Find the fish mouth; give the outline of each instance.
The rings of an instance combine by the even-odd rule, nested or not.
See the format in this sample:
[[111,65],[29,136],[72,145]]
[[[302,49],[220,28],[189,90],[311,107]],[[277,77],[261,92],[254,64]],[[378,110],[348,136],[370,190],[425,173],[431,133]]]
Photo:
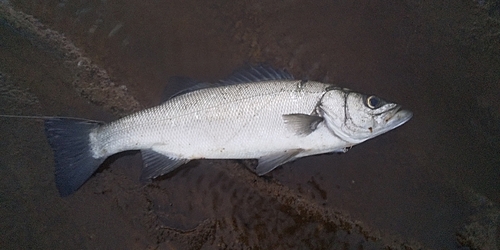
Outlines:
[[398,105],[388,112],[388,113],[385,119],[387,128],[389,129],[393,129],[402,125],[412,118],[413,114],[411,111],[403,109],[400,108],[402,107]]

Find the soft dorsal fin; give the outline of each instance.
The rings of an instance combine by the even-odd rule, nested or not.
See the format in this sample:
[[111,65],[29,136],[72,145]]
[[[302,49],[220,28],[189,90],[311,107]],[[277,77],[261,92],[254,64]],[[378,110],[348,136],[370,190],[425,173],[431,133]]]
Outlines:
[[290,73],[283,69],[276,69],[270,66],[266,65],[262,65],[254,66],[248,65],[234,71],[227,79],[219,81],[223,85],[227,85],[243,83],[257,82],[275,80],[293,80],[294,78]]
[[168,86],[163,90],[161,101],[162,103],[174,97],[198,90],[217,86],[217,84],[212,84],[205,82],[198,81],[194,79],[188,77],[178,76],[171,76],[168,81]]

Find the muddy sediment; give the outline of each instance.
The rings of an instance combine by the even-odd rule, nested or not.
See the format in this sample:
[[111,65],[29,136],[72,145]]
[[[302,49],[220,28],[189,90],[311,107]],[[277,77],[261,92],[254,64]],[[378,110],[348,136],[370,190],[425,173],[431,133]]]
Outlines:
[[53,53],[74,77],[72,84],[74,88],[83,97],[111,113],[122,116],[140,110],[140,106],[133,96],[127,93],[127,89],[125,85],[116,86],[110,78],[106,71],[95,64],[92,63],[91,59],[83,55],[80,49],[75,46],[72,42],[61,34],[44,26],[40,21],[31,16],[15,10],[7,5],[2,4],[0,10],[0,16],[3,20],[4,25],[9,26],[42,50],[49,51]]
[[[272,176],[258,177],[246,169],[243,161],[196,161],[143,187],[138,181],[142,164],[139,153],[129,152],[112,157],[78,192],[67,198],[59,198],[53,182],[53,162],[51,151],[44,139],[42,123],[37,120],[0,118],[2,135],[2,153],[0,172],[2,177],[1,206],[3,236],[0,240],[1,248],[70,248],[197,249],[299,248],[304,249],[413,249],[461,246],[477,249],[495,249],[499,243],[498,225],[499,213],[494,199],[449,180],[439,183],[439,169],[428,180],[430,173],[388,174],[388,178],[409,178],[381,187],[381,191],[369,190],[371,178],[360,176],[356,183],[350,175],[354,170],[343,169],[347,179],[331,179],[325,169],[317,170],[322,160],[300,161],[284,168]],[[46,26],[38,19],[21,11],[30,8],[17,7],[13,4],[0,3],[1,44],[2,62],[0,66],[0,110],[2,114],[83,116],[87,118],[110,119],[132,113],[152,103],[139,103],[153,93],[141,93],[139,82],[128,87],[114,81],[127,82],[114,76],[93,60],[93,50],[86,53],[60,32]],[[320,55],[318,59],[306,55],[326,42],[319,40],[315,46],[298,46],[300,42],[286,36],[288,30],[275,30],[271,24],[281,21],[274,16],[283,6],[269,6],[226,3],[231,6],[213,4],[210,8],[232,9],[219,17],[228,24],[220,27],[240,46],[231,50],[238,51],[250,62],[270,61],[295,73],[328,81],[342,82],[347,77],[334,70],[356,73],[356,65],[365,66],[379,57],[373,51],[332,70],[328,55]],[[404,233],[399,225],[376,227],[384,219],[362,220],[379,214],[367,212],[365,217],[358,215],[378,207],[389,206],[390,202],[384,204],[383,187],[394,199],[410,195],[409,203],[393,209],[386,208],[397,217],[434,209],[440,212],[452,211],[460,215],[459,225],[442,240],[448,242],[440,245],[441,227],[428,228],[429,224],[421,224],[417,221],[408,222],[416,227]],[[432,153],[415,151],[417,146],[409,146],[411,163],[395,153],[386,153],[402,164],[429,164],[425,158],[432,158]],[[472,122],[490,145],[497,145],[495,127],[473,117]],[[482,49],[495,50],[495,43],[478,28],[466,26],[477,32],[479,39],[487,41],[479,45]],[[484,109],[496,119],[495,104],[487,93],[480,97]],[[125,21],[104,31],[108,37],[118,37],[122,31],[129,29]],[[361,191],[373,192],[378,202],[367,197],[350,212],[349,205],[359,202],[354,196],[364,197]],[[336,21],[367,22],[371,20],[337,16]],[[389,44],[399,51],[404,51],[408,45]],[[336,161],[348,166],[352,158],[345,157]],[[383,86],[367,86],[375,90],[392,92]],[[373,176],[385,175],[377,170],[366,169]],[[407,6],[424,12],[429,10],[424,6]],[[429,202],[429,209],[421,210],[420,202]],[[120,66],[108,66],[112,72],[120,72]],[[396,170],[402,166],[389,167],[395,161],[387,160],[389,169]],[[353,24],[355,31],[363,31],[362,26]],[[452,95],[460,96],[463,90],[457,89]],[[422,193],[440,190],[430,194],[426,199]],[[339,46],[346,46],[342,40],[335,40]],[[106,66],[110,61],[95,59]],[[315,172],[306,179],[306,170]],[[424,216],[440,216],[428,211]],[[391,34],[382,28],[381,36]],[[290,3],[286,8],[301,8]],[[478,11],[492,6],[480,5]],[[346,31],[349,36],[357,37],[354,32]],[[495,18],[494,10],[486,19]],[[435,185],[428,189],[422,188],[426,184]],[[398,84],[393,91],[404,89]],[[423,181],[410,180],[422,176]],[[389,137],[404,143],[404,139]],[[377,148],[369,144],[365,149]],[[389,17],[385,22],[390,23],[394,21]],[[487,193],[492,191],[481,185]],[[437,206],[456,208],[442,209]],[[422,231],[436,232],[427,234]]]

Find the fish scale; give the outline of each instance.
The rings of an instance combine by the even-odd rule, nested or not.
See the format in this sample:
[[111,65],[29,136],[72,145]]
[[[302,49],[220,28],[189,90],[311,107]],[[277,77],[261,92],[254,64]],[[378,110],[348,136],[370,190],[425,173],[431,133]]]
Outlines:
[[176,78],[196,85],[173,95],[170,99],[158,106],[143,110],[107,124],[77,119],[58,118],[46,119],[45,129],[48,140],[53,149],[56,166],[56,185],[61,195],[66,196],[77,190],[92,174],[106,158],[116,153],[129,150],[141,150],[144,163],[141,180],[145,182],[172,171],[183,164],[195,159],[259,159],[255,170],[256,174],[263,175],[288,162],[306,156],[332,152],[346,152],[347,148],[396,128],[410,119],[413,114],[407,110],[401,110],[399,105],[385,101],[373,95],[366,95],[320,82],[295,80],[288,72],[265,66],[258,66],[239,70],[227,79],[212,85],[183,77]]
[[148,109],[126,118],[117,121],[98,129],[94,140],[91,144],[98,151],[102,148],[107,149],[105,154],[94,153],[97,157],[106,157],[115,153],[127,150],[153,147],[172,158],[229,158],[233,159],[246,158],[254,158],[265,153],[273,153],[287,149],[294,144],[296,148],[300,148],[304,142],[299,135],[288,129],[283,121],[282,114],[302,113],[309,114],[313,112],[328,84],[311,82],[299,89],[300,81],[269,81],[256,84],[252,83],[204,89],[176,97],[159,106]]

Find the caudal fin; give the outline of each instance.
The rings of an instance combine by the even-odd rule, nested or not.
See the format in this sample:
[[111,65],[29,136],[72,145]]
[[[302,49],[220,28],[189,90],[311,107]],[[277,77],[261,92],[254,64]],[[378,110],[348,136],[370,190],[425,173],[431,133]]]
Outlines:
[[55,178],[56,186],[61,196],[68,196],[77,190],[94,173],[105,158],[93,158],[89,142],[89,134],[91,130],[99,126],[100,123],[86,120],[69,118],[51,118],[45,120],[45,131],[48,141],[54,152],[55,166]]

